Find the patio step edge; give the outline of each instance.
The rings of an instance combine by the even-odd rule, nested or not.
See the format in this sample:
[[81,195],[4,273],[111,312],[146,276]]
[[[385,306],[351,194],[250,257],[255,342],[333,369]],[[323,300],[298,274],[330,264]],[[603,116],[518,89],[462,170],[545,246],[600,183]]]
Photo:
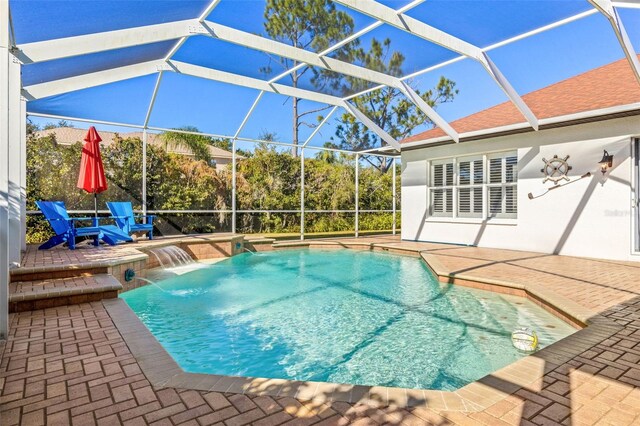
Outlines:
[[88,302],[117,297],[118,293],[124,286],[114,277],[108,274],[98,274],[82,277],[54,278],[28,281],[14,282],[10,284],[9,293],[9,312],[20,312]]

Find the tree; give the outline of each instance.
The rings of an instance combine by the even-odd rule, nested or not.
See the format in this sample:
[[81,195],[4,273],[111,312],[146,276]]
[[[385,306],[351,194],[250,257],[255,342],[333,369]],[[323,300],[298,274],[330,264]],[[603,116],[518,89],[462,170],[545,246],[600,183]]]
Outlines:
[[[315,158],[326,163],[333,164],[337,162],[337,156],[335,151],[321,150],[316,154]],[[328,141],[323,144],[323,147],[328,148],[335,149],[339,148],[337,145]]]
[[[147,149],[147,178],[146,182],[147,196],[147,207],[152,210],[224,210],[228,208],[226,200],[227,186],[220,174],[204,160],[197,160],[183,155],[167,153],[161,146],[151,145]],[[103,150],[105,169],[109,182],[108,199],[131,200],[135,209],[142,208],[142,141],[138,138],[118,139]],[[224,229],[225,215],[220,213],[215,221],[210,216],[187,213],[179,214],[161,214],[154,223],[160,234],[180,232],[189,233],[212,232],[216,230]]]
[[[434,124],[422,112],[397,89],[392,87],[385,87],[378,90],[364,94],[353,99],[355,106],[374,121],[377,125],[397,140],[405,139],[419,126],[425,123]],[[391,39],[385,39],[382,43],[373,38],[369,51],[360,48],[353,53],[355,58],[367,68],[398,77],[403,76],[402,67],[405,57],[397,51],[390,53]],[[370,131],[351,114],[345,113],[340,117],[336,132],[342,148],[350,150],[362,150],[382,146],[382,140],[374,133]],[[435,88],[422,93],[414,87],[411,87],[433,108],[440,104],[452,101],[458,92],[453,81],[442,76]],[[383,173],[389,169],[391,162],[383,157],[371,156],[363,156],[364,159]],[[361,80],[345,77],[353,92],[358,92],[367,88]]]
[[232,151],[232,141],[228,138],[215,138],[211,137],[210,144],[215,147],[228,151]]
[[[160,210],[154,223],[158,235],[228,231],[231,225],[231,215],[227,211],[231,204],[232,182],[230,169],[220,170],[192,157],[167,152],[162,145],[148,145],[146,154],[147,174],[146,185],[148,210]],[[239,213],[238,229],[242,232],[298,232],[300,228],[300,216],[296,211],[300,205],[300,193],[301,163],[286,152],[273,149],[258,149],[238,162],[237,175],[238,210],[286,210],[278,213]],[[355,206],[355,179],[353,155],[336,153],[327,157],[305,158],[305,228],[307,232],[321,232],[353,230],[354,220],[353,210]],[[93,208],[93,198],[75,186],[79,170],[82,142],[71,145],[56,144],[55,134],[39,137],[34,133],[35,125],[28,126],[27,160],[27,209],[36,210],[35,200],[63,200],[70,210],[88,210]],[[142,209],[142,141],[137,138],[115,138],[112,144],[103,147],[102,153],[109,189],[100,195],[100,202],[108,200],[131,201],[135,210]],[[372,167],[364,167],[360,169],[359,182],[361,190],[359,200],[361,210],[388,209],[391,204],[391,174],[380,174]],[[52,235],[51,226],[39,215],[29,215],[27,219],[27,234],[29,243],[41,242]],[[366,213],[361,211],[359,223],[360,229],[390,229],[392,221],[391,213]],[[216,215],[205,211],[220,210]]]
[[[298,48],[319,52],[340,41],[347,37],[352,33],[354,25],[353,20],[347,13],[336,10],[335,5],[328,0],[267,0],[264,15],[265,19],[264,28],[268,35],[274,39]],[[318,89],[326,88],[339,89],[342,76],[336,73],[311,67],[306,65],[297,70],[298,62],[287,58],[279,57],[273,59],[285,70],[293,70],[289,75],[293,87],[298,87],[305,77]],[[293,121],[292,125],[293,135],[293,144],[298,145],[300,126],[316,127],[319,122],[313,123],[302,120],[306,116],[319,112],[329,107],[317,108],[301,112],[299,110],[300,99],[293,97],[292,101]],[[340,48],[341,55],[346,55],[358,42]],[[271,74],[272,68],[268,66],[260,69],[267,74]],[[297,156],[298,149],[295,145],[292,149],[293,157]]]
[[43,130],[48,130],[52,129],[65,127],[69,127],[73,128],[74,126],[73,124],[65,120],[59,120],[58,123],[46,123],[43,128]]
[[210,146],[214,146],[226,150],[231,150],[231,141],[223,138],[216,138],[195,134],[182,132],[199,132],[198,128],[191,126],[185,126],[174,130],[180,130],[176,132],[169,131],[161,134],[160,137],[165,143],[165,149],[172,148],[181,148],[186,149],[192,153],[197,160],[202,160],[210,162],[211,158]]
[[[237,189],[238,205],[240,210],[294,210],[299,207],[300,193],[300,163],[287,153],[280,153],[273,149],[261,149],[257,148],[252,157],[241,161],[238,165],[238,185]],[[299,229],[299,224],[294,213],[264,213],[262,214],[241,214],[239,227],[244,232],[251,232],[255,229],[259,232],[281,232],[291,229],[295,230]]]
[[264,130],[259,134],[258,138],[261,142],[255,144],[255,152],[262,151],[270,151],[275,152],[275,145],[267,143],[270,142],[276,141],[278,137],[276,133]]

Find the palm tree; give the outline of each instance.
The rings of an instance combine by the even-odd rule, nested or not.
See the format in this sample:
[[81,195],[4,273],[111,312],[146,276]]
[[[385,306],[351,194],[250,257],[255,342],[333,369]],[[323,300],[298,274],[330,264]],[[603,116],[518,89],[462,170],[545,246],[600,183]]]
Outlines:
[[[337,158],[336,151],[320,150],[316,155],[316,159],[331,164],[337,163]],[[328,141],[323,144],[324,148],[338,149],[339,147],[335,144]]]
[[[211,160],[211,154],[208,147],[212,145],[212,139],[206,136],[188,133],[168,131],[159,135],[165,144],[165,149],[172,148],[182,148],[191,152],[197,160],[205,160],[208,164]],[[198,128],[191,126],[185,126],[174,130],[189,132],[199,132]]]

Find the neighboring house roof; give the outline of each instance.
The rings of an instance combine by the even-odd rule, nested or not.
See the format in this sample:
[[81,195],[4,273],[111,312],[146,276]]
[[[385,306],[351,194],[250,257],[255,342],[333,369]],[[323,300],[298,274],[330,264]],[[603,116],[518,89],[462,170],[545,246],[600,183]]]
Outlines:
[[[539,120],[566,116],[634,104],[640,103],[640,86],[626,59],[622,59],[526,94],[522,98]],[[487,134],[502,132],[505,126],[527,123],[522,115],[510,101],[495,106],[454,121],[449,124],[460,134],[486,130]],[[431,140],[448,136],[441,129],[435,128],[409,137],[400,142],[405,143]],[[640,106],[636,105],[634,109],[639,110]],[[495,129],[494,133],[489,129]]]
[[[47,136],[54,134],[58,143],[62,145],[70,145],[83,140],[87,132],[87,129],[74,128],[70,127],[58,127],[35,132],[40,137]],[[121,139],[133,138],[137,138],[141,140],[143,136],[142,132],[117,133],[108,131],[102,131],[98,131],[104,145],[110,145],[114,140],[117,134]],[[223,149],[213,146],[208,147],[212,159],[231,159],[232,153]],[[168,152],[178,154],[189,156],[193,156],[193,153],[185,147],[169,145]],[[147,133],[147,143],[151,145],[164,146],[165,143],[158,134]],[[242,157],[238,155],[237,158],[241,159]]]

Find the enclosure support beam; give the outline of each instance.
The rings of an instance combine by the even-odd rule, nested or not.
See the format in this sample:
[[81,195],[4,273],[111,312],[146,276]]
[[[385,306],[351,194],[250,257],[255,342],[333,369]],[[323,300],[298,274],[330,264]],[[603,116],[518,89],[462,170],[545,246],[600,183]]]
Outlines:
[[[319,58],[323,58],[334,51],[348,44],[366,34],[385,24],[380,21],[375,21],[375,22],[335,44],[329,47],[323,51],[317,54]],[[307,66],[307,64],[302,62],[290,69],[285,71],[271,79],[270,82],[275,82],[288,75]],[[427,0],[415,0],[410,3],[397,10],[397,13],[403,13],[425,2]]]
[[[221,0],[212,0],[205,10],[202,12],[197,21],[198,24],[201,24],[215,8],[219,4]],[[177,52],[180,48],[186,41],[190,35],[186,35],[181,38],[178,41],[172,48],[166,56],[164,61],[169,61]]]
[[155,74],[164,63],[161,61],[150,61],[132,65],[105,70],[73,77],[66,78],[28,86],[23,89],[23,95],[29,100],[34,100],[50,96],[88,88],[151,74]]
[[640,84],[640,61],[639,61],[634,48],[621,19],[616,9],[610,0],[589,0],[589,2],[605,16],[610,23],[635,75]]
[[329,57],[321,57],[317,54],[304,49],[246,32],[210,21],[203,21],[201,33],[220,40],[283,57],[296,61],[379,84],[394,86],[397,81],[397,77]]
[[147,129],[155,103],[163,75],[161,70],[158,74],[149,104],[147,112],[145,118],[143,127]]
[[360,157],[358,153],[355,156],[355,217],[354,221],[355,225],[355,237],[358,238],[359,236],[359,163]]
[[[142,209],[143,215],[147,216],[147,152],[147,145],[148,141],[147,130],[145,126],[142,135],[143,135],[142,142],[142,189]],[[146,220],[147,218],[145,216],[145,223],[147,222]]]
[[33,100],[97,86],[156,73],[162,71],[171,71],[201,78],[278,94],[300,98],[331,105],[342,105],[343,100],[338,97],[307,90],[295,88],[280,84],[269,84],[267,81],[199,66],[177,61],[170,61],[166,63],[162,61],[151,61],[97,72],[28,86],[23,89],[24,96],[29,100]]
[[[142,209],[143,215],[147,215],[148,208],[147,197],[147,154],[148,134],[147,130],[150,119],[155,103],[163,75],[163,71],[160,71],[157,78],[148,107],[143,126],[142,163]],[[145,223],[148,223],[146,216],[145,219],[144,217]]]
[[313,91],[296,88],[290,86],[274,83],[270,83],[266,81],[254,78],[186,63],[173,60],[169,62],[169,70],[176,72],[225,83],[259,90],[313,101],[331,105],[341,105],[343,101],[339,97],[328,95]]
[[[82,118],[63,115],[48,114],[40,113],[29,113],[30,116],[54,119],[59,120],[75,121],[84,123],[108,125],[138,129],[142,130],[145,127],[141,124],[134,124]],[[218,138],[234,139],[234,135],[226,135],[203,132],[196,132],[152,126],[147,126],[147,130],[151,130],[165,132],[173,132],[187,134],[191,134],[209,137]],[[296,144],[274,141],[268,141],[237,136],[237,140],[255,143],[266,143],[281,146],[294,147]],[[306,149],[336,152],[352,155],[355,151],[351,151],[337,148],[333,148],[310,146]],[[391,147],[382,147],[369,150],[358,151],[361,154],[376,151],[384,151],[391,150]],[[380,154],[376,153],[377,156],[389,158],[399,156],[391,154]]]
[[304,240],[304,236],[305,230],[304,231],[305,221],[305,166],[304,145],[300,151],[301,170],[300,179],[300,240]]
[[237,168],[236,143],[236,139],[233,139],[232,144],[232,233],[235,234],[237,229],[237,192],[237,174],[236,170]]
[[640,8],[640,3],[637,2],[637,0],[618,0],[613,2],[613,6],[615,7],[624,8],[634,8],[636,9]]
[[27,156],[26,143],[27,135],[26,122],[27,112],[26,99],[21,96],[21,106],[20,117],[21,121],[20,136],[20,154],[21,158],[20,165],[20,217],[21,229],[20,233],[21,237],[21,251],[26,251],[27,245],[26,241],[27,229],[27,210],[26,205],[27,201],[26,184],[26,162]]
[[385,142],[398,150],[402,149],[401,148],[400,143],[397,141],[390,135],[376,124],[356,107],[347,101],[343,102],[343,106],[350,112],[359,120],[370,130],[380,137]]
[[421,38],[480,62],[488,73],[502,89],[534,129],[538,131],[538,121],[534,114],[487,55],[482,49],[450,34],[426,24],[403,13],[398,13],[394,10],[374,0],[334,0],[351,9],[367,15]]
[[237,166],[236,147],[236,142],[240,134],[263,96],[265,92],[261,91],[256,98],[237,130],[232,139],[232,210],[232,231],[235,235],[237,227],[237,215],[236,200],[237,196],[236,191],[237,178],[236,173]]
[[165,41],[188,36],[192,34],[191,29],[199,23],[196,19],[186,20],[105,32],[96,33],[24,44],[18,45],[18,58],[26,64],[30,63],[41,62],[123,48]]
[[397,198],[396,175],[396,168],[397,166],[395,157],[392,160],[392,200],[393,204],[392,209],[392,234],[396,236],[397,220]]
[[9,326],[8,319],[9,262],[9,157],[9,127],[10,123],[9,116],[9,75],[10,55],[9,50],[10,46],[9,27],[9,6],[8,1],[0,2],[0,290],[0,339],[7,339]]
[[18,266],[21,260],[22,232],[23,227],[21,223],[21,205],[22,201],[21,190],[21,179],[22,161],[27,161],[21,157],[22,148],[21,143],[23,131],[20,129],[26,125],[26,117],[21,117],[22,105],[20,93],[21,83],[21,64],[13,55],[9,54],[8,68],[9,74],[8,92],[9,146],[8,159],[9,185],[8,189],[9,201],[9,261],[11,266]]
[[[482,48],[482,52],[487,52],[542,33],[565,25],[598,13],[597,9],[589,9],[589,10],[532,30],[522,34],[512,37]],[[460,61],[466,58],[465,54],[411,73],[399,78],[400,81],[406,81],[414,79],[417,77]],[[382,84],[350,95],[344,98],[346,101],[383,88]]]
[[265,92],[264,91],[260,91],[249,110],[243,119],[235,134],[234,135],[233,139],[236,140],[239,136],[242,131],[259,103]]
[[434,124],[442,130],[448,135],[457,143],[459,142],[459,135],[447,121],[442,118],[439,114],[406,83],[404,81],[400,81],[398,87],[428,118],[432,120]]
[[331,110],[324,118],[316,127],[311,134],[305,141],[302,146],[302,148],[306,147],[308,144],[328,121],[333,114],[334,114],[338,107],[339,106],[334,106]]

